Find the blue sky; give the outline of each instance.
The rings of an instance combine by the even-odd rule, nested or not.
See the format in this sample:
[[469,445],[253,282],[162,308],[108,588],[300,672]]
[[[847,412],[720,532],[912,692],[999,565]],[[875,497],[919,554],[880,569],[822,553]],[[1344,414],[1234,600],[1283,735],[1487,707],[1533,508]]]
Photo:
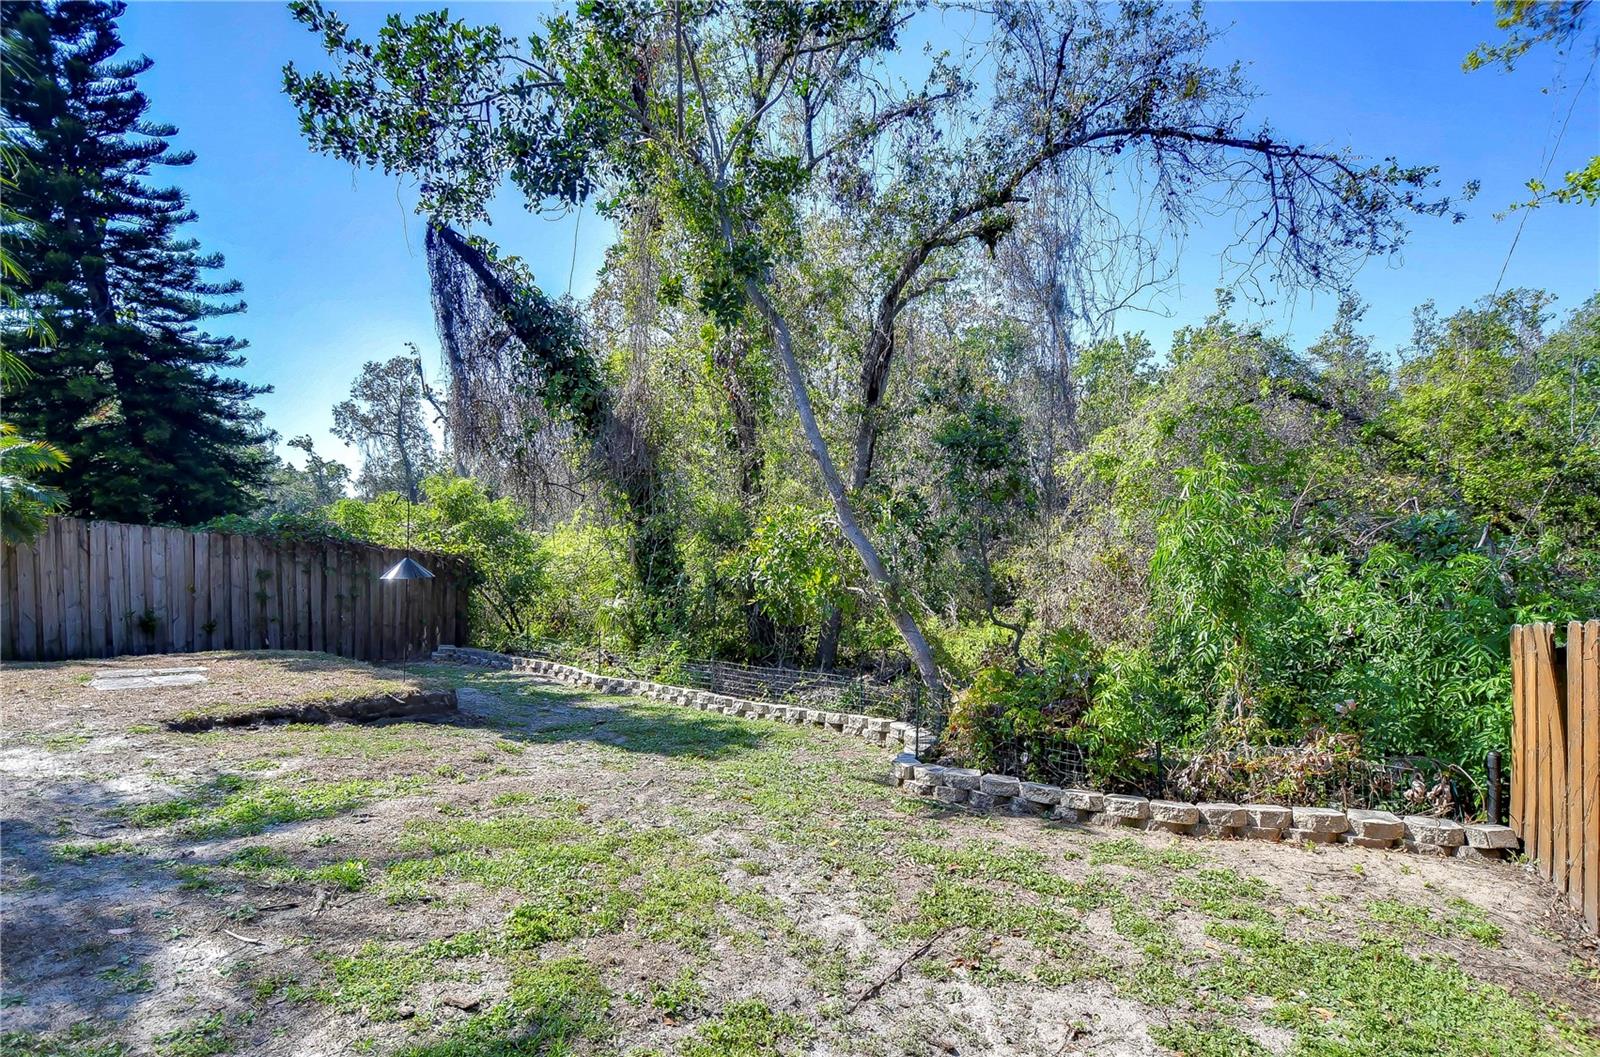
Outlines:
[[[227,258],[226,274],[242,280],[249,311],[219,322],[252,344],[242,376],[276,390],[259,398],[269,425],[286,437],[310,432],[320,448],[355,461],[328,433],[332,411],[365,361],[397,355],[414,340],[433,364],[437,351],[419,221],[403,184],[309,152],[279,84],[283,62],[317,65],[321,51],[279,3],[134,3],[121,23],[127,47],[157,61],[142,80],[155,118],[180,126],[175,145],[198,152],[195,165],[163,174],[189,194],[200,218],[192,233]],[[1483,188],[1463,224],[1421,220],[1400,260],[1371,262],[1356,280],[1370,306],[1364,325],[1387,348],[1404,343],[1414,306],[1432,298],[1447,311],[1493,290],[1511,246],[1518,220],[1492,218],[1541,168],[1570,105],[1577,100],[1551,172],[1554,179],[1600,149],[1600,73],[1582,93],[1544,94],[1556,71],[1551,53],[1536,54],[1514,73],[1461,73],[1460,60],[1493,26],[1489,3],[1234,3],[1209,5],[1211,20],[1232,26],[1216,58],[1245,60],[1262,94],[1258,109],[1289,137],[1316,144],[1350,144],[1364,155],[1437,165],[1446,190],[1479,179]],[[1600,287],[1600,208],[1552,206],[1530,214],[1505,274],[1504,287],[1541,286],[1559,295],[1558,308],[1573,308]],[[527,260],[548,292],[589,293],[612,231],[592,212],[551,222],[504,208],[490,236]],[[1119,325],[1149,332],[1160,348],[1173,327],[1201,319],[1213,308],[1217,254],[1228,229],[1225,220],[1196,231],[1180,263],[1180,287],[1163,299],[1164,313],[1128,313]],[[1315,338],[1334,313],[1332,298],[1301,295],[1250,313],[1301,342]],[[530,27],[542,5],[451,4],[461,18]],[[361,32],[370,32],[391,10],[419,10],[419,6],[328,2]],[[1576,58],[1566,74],[1575,86],[1586,71]]]

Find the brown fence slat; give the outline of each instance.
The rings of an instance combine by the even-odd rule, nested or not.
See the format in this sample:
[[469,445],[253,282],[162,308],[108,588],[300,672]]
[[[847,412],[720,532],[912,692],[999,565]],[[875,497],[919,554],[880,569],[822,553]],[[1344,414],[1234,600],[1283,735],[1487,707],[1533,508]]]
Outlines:
[[1523,836],[1524,788],[1527,769],[1523,756],[1526,750],[1526,739],[1524,724],[1527,710],[1524,654],[1524,629],[1520,626],[1513,626],[1510,641],[1513,712],[1509,818],[1510,826],[1519,836]]
[[125,555],[125,534],[121,525],[105,525],[105,559],[107,583],[107,593],[106,600],[110,656],[118,656],[126,653],[128,596],[126,584],[127,561]]
[[17,627],[17,658],[25,660],[35,660],[39,655],[38,617],[39,610],[36,579],[37,561],[37,548],[33,546],[16,548],[17,566],[16,570],[17,598],[17,608],[15,616]]
[[1565,781],[1565,757],[1566,753],[1564,688],[1565,682],[1565,668],[1557,654],[1554,642],[1554,624],[1548,624],[1549,633],[1545,640],[1548,651],[1549,682],[1546,696],[1546,770],[1549,794],[1549,877],[1558,888],[1565,888],[1567,873],[1567,835]]
[[59,535],[59,520],[52,519],[37,539],[37,580],[40,604],[40,657],[47,661],[61,658],[60,628],[59,564],[57,550]]
[[1535,699],[1533,740],[1536,749],[1532,772],[1535,780],[1535,824],[1541,872],[1548,881],[1553,872],[1553,829],[1552,806],[1554,789],[1551,753],[1551,713],[1554,708],[1554,689],[1552,675],[1554,659],[1549,641],[1541,624],[1534,626],[1534,653],[1536,661]]
[[211,612],[209,536],[204,534],[190,534],[190,591],[192,602],[190,614],[190,650],[203,651],[211,649],[210,637],[212,628]]
[[86,557],[87,541],[86,525],[74,519],[59,519],[58,524],[61,534],[58,542],[62,581],[62,644],[64,657],[81,656],[85,650],[84,640],[86,625],[83,603],[88,573]]
[[0,606],[4,607],[0,615],[0,647],[8,658],[17,656],[16,635],[17,608],[16,587],[16,557],[15,548],[3,548],[0,552]]
[[1566,647],[1556,647],[1554,624],[1521,625],[1513,629],[1513,805],[1512,820],[1538,873],[1560,889],[1590,931],[1600,932],[1600,619],[1565,625]]
[[1583,744],[1583,716],[1581,707],[1584,683],[1583,658],[1583,625],[1574,621],[1567,625],[1565,721],[1564,727],[1565,741],[1562,758],[1565,773],[1557,777],[1563,792],[1564,832],[1559,844],[1564,853],[1566,881],[1565,887],[1573,907],[1581,913],[1585,858],[1583,851],[1583,805],[1580,798],[1584,788],[1582,768]]
[[[1591,932],[1600,933],[1600,619],[1587,621],[1583,628],[1581,650],[1584,677],[1582,698],[1576,705],[1583,718],[1582,777],[1584,888],[1582,899],[1584,919]],[[1575,648],[1569,640],[1569,651]]]

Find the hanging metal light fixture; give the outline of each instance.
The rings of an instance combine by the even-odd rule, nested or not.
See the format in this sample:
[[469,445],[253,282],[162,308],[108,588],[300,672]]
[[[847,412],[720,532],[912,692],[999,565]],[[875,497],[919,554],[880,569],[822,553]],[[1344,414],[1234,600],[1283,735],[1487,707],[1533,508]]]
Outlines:
[[[400,581],[431,579],[435,576],[427,569],[409,557],[404,557],[383,573],[380,579],[384,581]],[[409,548],[411,529],[412,502],[408,493],[407,501],[406,543]]]
[[433,579],[434,575],[427,569],[409,557],[405,557],[396,563],[383,574],[380,579],[386,581]]

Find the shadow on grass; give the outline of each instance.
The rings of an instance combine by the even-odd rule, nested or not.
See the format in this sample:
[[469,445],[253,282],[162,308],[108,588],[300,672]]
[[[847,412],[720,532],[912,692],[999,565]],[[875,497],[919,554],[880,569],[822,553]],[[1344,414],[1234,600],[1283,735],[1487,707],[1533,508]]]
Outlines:
[[716,762],[763,748],[785,733],[781,728],[763,730],[765,724],[631,698],[602,695],[563,687],[518,685],[509,681],[497,684],[474,680],[469,686],[496,696],[499,702],[487,714],[470,712],[463,705],[463,719],[478,719],[509,740],[537,744],[586,741],[633,753]]
[[78,1048],[51,1049],[46,1031],[56,1025],[79,1025],[79,1034],[91,1039],[101,1027],[135,1017],[157,986],[150,967],[165,944],[161,924],[140,910],[143,901],[177,888],[179,881],[166,866],[118,842],[90,843],[43,822],[57,810],[82,811],[81,800],[93,793],[74,789],[53,808],[30,803],[30,818],[10,815],[0,820],[0,853],[7,863],[4,953],[4,1031],[0,1033],[0,1053],[79,1053]]

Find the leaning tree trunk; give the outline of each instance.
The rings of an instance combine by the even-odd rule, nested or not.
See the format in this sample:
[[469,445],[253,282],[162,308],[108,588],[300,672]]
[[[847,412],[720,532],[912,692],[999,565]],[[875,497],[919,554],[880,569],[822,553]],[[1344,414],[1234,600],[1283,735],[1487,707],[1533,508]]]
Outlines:
[[758,280],[747,278],[745,282],[746,295],[773,330],[776,345],[801,421],[803,431],[831,499],[843,533],[860,558],[904,640],[925,685],[936,694],[944,693],[942,679],[928,642],[912,614],[904,604],[875,547],[857,521],[840,477],[817,422],[806,385],[794,353],[792,337],[786,321],[770,300]]

